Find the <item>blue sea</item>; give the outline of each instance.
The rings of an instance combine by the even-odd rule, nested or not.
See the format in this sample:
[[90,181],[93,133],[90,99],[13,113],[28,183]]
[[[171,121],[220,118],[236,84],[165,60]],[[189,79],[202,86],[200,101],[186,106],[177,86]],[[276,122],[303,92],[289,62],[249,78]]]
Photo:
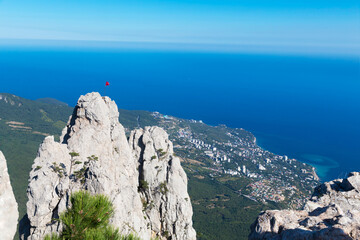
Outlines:
[[[225,124],[230,127],[247,129],[255,134],[259,145],[268,150],[291,157],[315,166],[322,181],[345,176],[348,172],[360,170],[360,60],[355,57],[275,55],[263,54],[218,53],[214,52],[143,50],[75,49],[20,47],[0,47],[0,92],[7,92],[31,99],[52,97],[74,106],[78,97],[88,92],[97,91],[107,95],[116,101],[120,108],[148,110],[184,118],[201,120],[210,125]],[[105,89],[105,81],[110,81],[110,86]]]

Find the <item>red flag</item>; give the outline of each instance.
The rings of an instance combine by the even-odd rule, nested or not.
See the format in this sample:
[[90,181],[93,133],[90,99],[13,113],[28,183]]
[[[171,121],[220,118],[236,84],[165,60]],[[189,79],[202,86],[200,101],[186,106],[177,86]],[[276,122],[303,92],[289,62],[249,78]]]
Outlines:
[[109,86],[110,84],[107,80],[106,82],[106,86]]

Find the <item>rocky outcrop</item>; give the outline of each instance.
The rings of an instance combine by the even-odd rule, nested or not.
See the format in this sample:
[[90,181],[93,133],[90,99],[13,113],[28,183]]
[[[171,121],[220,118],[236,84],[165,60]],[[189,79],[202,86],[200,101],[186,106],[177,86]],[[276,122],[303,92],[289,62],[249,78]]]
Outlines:
[[7,165],[6,160],[2,152],[0,150],[0,239],[7,240],[12,240],[16,232],[17,223],[19,215],[18,210],[18,206],[10,183],[10,179],[8,173]]
[[[167,158],[169,167],[165,168],[168,182],[167,186],[169,190],[167,195],[158,197],[159,193],[155,191],[147,191],[146,199],[156,199],[156,203],[162,205],[157,209],[161,211],[159,219],[160,225],[154,223],[147,213],[144,201],[145,193],[141,192],[143,184],[142,178],[143,172],[139,175],[140,170],[147,169],[148,174],[155,176],[157,169],[150,169],[141,165],[143,154],[137,150],[133,149],[134,141],[131,142],[131,149],[123,127],[118,121],[119,115],[116,104],[107,97],[102,97],[97,93],[90,93],[80,98],[72,116],[62,134],[60,143],[54,141],[54,137],[47,137],[41,145],[31,171],[28,192],[27,214],[30,224],[21,231],[23,239],[42,239],[45,234],[61,230],[61,224],[52,220],[69,207],[69,198],[72,192],[84,189],[96,194],[100,193],[109,196],[115,208],[115,214],[112,220],[112,224],[120,229],[122,234],[135,233],[143,239],[149,239],[153,236],[163,237],[166,233],[174,239],[195,239],[194,231],[191,225],[192,209],[190,204],[186,204],[180,199],[187,194],[186,177],[177,159],[172,165],[172,146],[166,135],[157,135],[156,133],[151,136],[158,143],[167,143],[171,149]],[[138,130],[133,133],[140,139],[146,138],[146,131],[141,135],[142,130]],[[169,211],[175,210],[176,218]],[[164,130],[156,130],[162,134],[164,134]],[[169,230],[171,226],[173,230]]]
[[299,211],[289,210],[281,210],[283,211],[274,210],[266,211],[259,215],[256,221],[251,227],[251,232],[249,239],[254,240],[258,239],[275,240],[301,240],[333,240],[360,239],[360,174],[356,172],[349,174],[347,179],[340,179],[325,183],[316,188],[312,197],[306,204],[303,210]]
[[190,239],[196,239],[196,234],[192,226],[192,208],[189,196],[187,192],[187,178],[185,173],[180,164],[180,159],[174,155],[172,142],[168,138],[167,133],[162,129],[158,127],[147,127],[144,129],[138,129],[130,133],[130,145],[132,148],[139,165],[139,177],[141,198],[147,219],[148,219],[153,233],[160,232],[162,236],[174,236],[171,238],[175,240]]

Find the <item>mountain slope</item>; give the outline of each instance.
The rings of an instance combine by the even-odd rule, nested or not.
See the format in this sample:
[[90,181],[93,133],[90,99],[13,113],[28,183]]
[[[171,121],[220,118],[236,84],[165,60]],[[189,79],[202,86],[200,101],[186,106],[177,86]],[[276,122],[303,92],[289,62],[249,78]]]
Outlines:
[[68,106],[69,105],[65,103],[53,98],[42,98],[35,100],[38,102],[49,104],[64,106]]
[[46,135],[54,135],[58,138],[72,111],[68,106],[57,106],[38,102],[26,99],[13,95],[4,93],[0,93],[0,148],[8,161],[8,169],[15,196],[19,205],[20,216],[25,215],[26,191],[29,173],[33,160],[36,155],[38,147]]
[[[155,125],[163,128],[168,132],[170,140],[174,142],[174,152],[184,160],[182,164],[189,178],[189,192],[194,210],[194,226],[198,234],[198,239],[247,239],[251,224],[256,218],[260,211],[267,209],[300,208],[312,190],[319,183],[312,167],[285,156],[279,156],[259,148],[256,144],[256,139],[251,133],[241,129],[233,129],[222,125],[214,127],[195,120],[187,120],[165,115],[155,112],[123,110],[119,109],[119,122],[125,127],[128,137],[131,130],[136,128]],[[10,94],[0,94],[0,148],[8,160],[8,167],[15,195],[19,204],[20,217],[25,214],[26,188],[28,181],[28,175],[39,145],[47,134],[52,134],[57,138],[72,112],[71,108],[66,106],[46,104],[21,98]]]

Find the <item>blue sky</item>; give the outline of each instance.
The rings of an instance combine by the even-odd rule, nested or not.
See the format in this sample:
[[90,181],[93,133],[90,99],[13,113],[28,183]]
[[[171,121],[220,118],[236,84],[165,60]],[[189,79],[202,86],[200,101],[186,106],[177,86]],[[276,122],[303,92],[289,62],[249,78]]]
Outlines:
[[184,43],[199,46],[218,45],[230,49],[234,48],[256,49],[286,51],[315,51],[333,53],[360,54],[360,5],[358,0],[311,0],[294,1],[284,0],[237,0],[176,0],[160,1],[152,0],[140,1],[120,0],[116,1],[108,0],[0,0],[0,38],[3,42],[10,39],[70,40],[130,42],[147,43]]

